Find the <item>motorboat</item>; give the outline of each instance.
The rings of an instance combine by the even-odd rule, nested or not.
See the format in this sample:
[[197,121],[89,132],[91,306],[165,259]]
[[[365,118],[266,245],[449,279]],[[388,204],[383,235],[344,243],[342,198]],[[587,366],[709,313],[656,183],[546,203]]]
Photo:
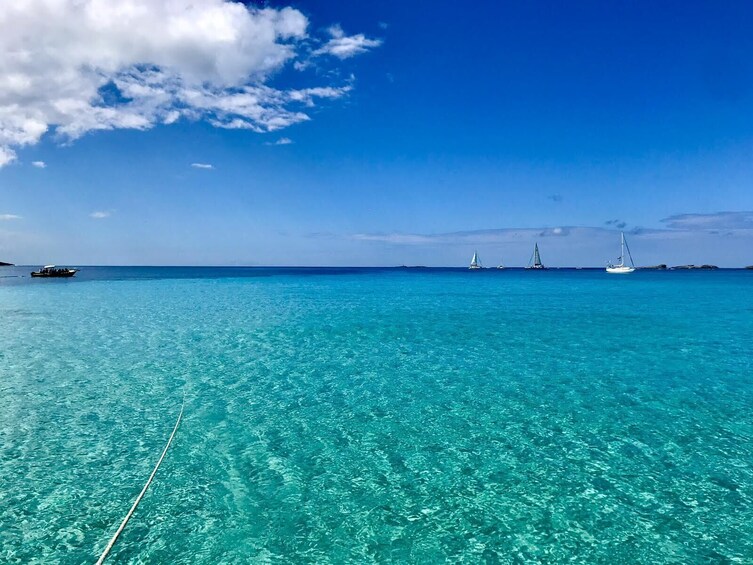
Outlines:
[[37,271],[31,272],[31,277],[46,278],[66,278],[73,277],[78,271],[79,269],[63,267],[58,267],[55,265],[46,265]]

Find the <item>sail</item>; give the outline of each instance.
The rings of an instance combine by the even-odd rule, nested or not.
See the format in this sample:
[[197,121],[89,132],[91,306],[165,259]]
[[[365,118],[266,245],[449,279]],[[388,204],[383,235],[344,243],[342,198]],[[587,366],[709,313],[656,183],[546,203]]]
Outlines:
[[479,266],[479,262],[478,255],[476,251],[474,251],[474,254],[472,258],[470,266],[473,267],[477,267]]
[[535,244],[534,255],[534,266],[537,267],[542,266],[541,260],[537,243]]
[[529,262],[527,269],[545,269],[540,256],[538,245],[539,244],[535,243],[534,250]]

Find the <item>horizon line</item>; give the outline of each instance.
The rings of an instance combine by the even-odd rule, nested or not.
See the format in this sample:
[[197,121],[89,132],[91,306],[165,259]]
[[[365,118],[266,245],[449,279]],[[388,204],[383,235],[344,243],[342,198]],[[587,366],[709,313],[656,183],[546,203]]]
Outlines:
[[[348,265],[266,265],[198,264],[87,264],[70,262],[61,264],[78,266],[84,268],[222,268],[297,269],[448,269],[469,270],[468,266],[448,265]],[[722,267],[708,263],[683,263],[679,264],[659,263],[654,265],[645,265],[637,266],[636,269],[647,270],[665,270],[658,267],[664,266],[668,270],[678,267],[698,267],[709,266],[726,270],[746,270],[752,268],[753,264],[747,265]],[[581,269],[598,270],[605,269],[606,265],[552,265],[544,269],[570,269],[577,270]],[[478,270],[526,270],[527,266],[504,265],[502,269],[496,266],[482,267]],[[10,263],[0,267],[33,268],[43,265],[43,263],[15,264]]]

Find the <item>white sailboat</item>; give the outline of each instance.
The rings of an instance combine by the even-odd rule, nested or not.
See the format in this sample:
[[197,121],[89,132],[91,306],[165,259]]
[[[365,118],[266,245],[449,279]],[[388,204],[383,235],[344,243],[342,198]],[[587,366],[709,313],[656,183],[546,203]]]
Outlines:
[[501,263],[496,267],[496,269],[501,270],[505,269],[503,262],[499,262]]
[[540,255],[537,243],[535,243],[534,252],[528,266],[525,268],[530,269],[535,269],[540,270],[546,268],[541,261]]
[[479,259],[477,251],[474,251],[474,253],[470,264],[469,269],[473,270],[482,268],[481,263]]
[[[606,273],[619,274],[625,274],[632,273],[635,269],[634,263],[629,248],[625,239],[624,232],[621,232],[621,253],[619,259],[619,263],[615,265],[609,264],[606,269]],[[625,265],[625,250],[627,250],[628,256],[630,261],[630,265]]]

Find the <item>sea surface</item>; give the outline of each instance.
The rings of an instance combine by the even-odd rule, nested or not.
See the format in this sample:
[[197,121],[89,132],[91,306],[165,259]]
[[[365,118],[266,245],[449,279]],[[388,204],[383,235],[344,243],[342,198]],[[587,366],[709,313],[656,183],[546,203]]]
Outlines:
[[70,280],[31,280],[27,268],[0,268],[0,563],[80,564],[95,561],[146,481],[173,427],[185,395],[185,414],[172,446],[151,487],[112,552],[112,563],[700,563],[753,563],[753,271],[640,272],[616,277],[600,271],[485,271],[413,269],[121,268],[89,267]]

